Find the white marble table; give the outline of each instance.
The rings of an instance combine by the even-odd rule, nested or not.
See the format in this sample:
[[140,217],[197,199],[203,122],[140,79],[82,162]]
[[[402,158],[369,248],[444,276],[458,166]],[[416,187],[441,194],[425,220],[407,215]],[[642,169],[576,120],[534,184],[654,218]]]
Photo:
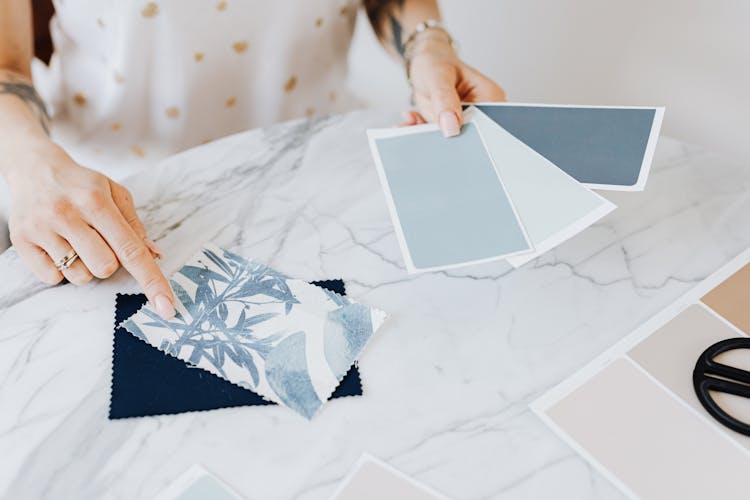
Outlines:
[[455,499],[545,498],[619,498],[619,492],[546,428],[529,410],[527,404],[750,245],[750,169],[664,137],[660,142],[651,178],[644,193],[603,193],[620,207],[596,226],[515,272],[505,262],[411,276],[406,273],[366,141],[365,128],[395,122],[397,117],[367,111],[311,122],[296,122],[234,136],[173,157],[159,168],[127,180],[150,232],[165,250],[164,270],[171,273],[205,241],[220,236],[226,243],[293,276],[309,280],[343,277],[350,295],[393,314],[360,360],[365,396],[333,401],[311,423],[280,407],[249,407],[178,415],[111,421],[107,419],[115,293],[137,291],[125,272],[79,289],[69,285],[46,289],[29,277],[12,249],[0,256],[0,498],[149,498],[194,463],[204,464],[250,500],[327,498],[364,450],[371,453]]

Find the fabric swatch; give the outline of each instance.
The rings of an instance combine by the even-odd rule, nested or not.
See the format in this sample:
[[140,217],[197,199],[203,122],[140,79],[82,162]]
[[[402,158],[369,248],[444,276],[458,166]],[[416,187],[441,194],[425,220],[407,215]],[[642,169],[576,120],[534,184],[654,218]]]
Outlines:
[[374,333],[386,319],[385,313],[306,282],[289,278],[265,265],[208,244],[172,276],[170,283],[175,292],[177,316],[169,321],[163,320],[148,303],[122,325],[135,336],[167,353],[252,391],[269,400],[286,406],[310,420],[335,390]]
[[[252,392],[204,370],[197,369],[172,356],[168,356],[156,348],[133,336],[121,326],[115,326],[109,418],[114,419],[179,413],[232,407],[274,404]],[[144,294],[118,294],[116,300],[115,325],[119,325],[138,311],[147,302]],[[333,398],[361,395],[362,390],[359,372],[355,365],[348,371],[333,394]],[[327,280],[312,283],[345,296],[345,286],[342,280]]]
[[481,104],[474,105],[510,133],[578,181],[599,189],[642,190],[645,186],[664,110],[660,108],[569,106],[521,104]]
[[465,111],[465,119],[470,120],[477,126],[496,168],[506,187],[535,251],[507,258],[511,264],[518,267],[551,249],[582,231],[615,209],[615,205],[581,184],[515,137],[477,108],[471,107]]
[[414,126],[407,129],[368,130],[370,144],[405,260],[408,272],[436,270],[492,260],[529,251],[531,247],[510,199],[475,126],[468,122],[459,136],[445,139],[435,125]]

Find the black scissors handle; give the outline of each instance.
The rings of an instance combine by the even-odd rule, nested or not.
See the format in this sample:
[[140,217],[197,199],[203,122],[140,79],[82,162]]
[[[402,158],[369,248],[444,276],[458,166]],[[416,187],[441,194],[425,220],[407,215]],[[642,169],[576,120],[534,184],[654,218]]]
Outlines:
[[750,424],[739,420],[729,414],[719,406],[710,394],[712,392],[723,392],[741,397],[750,398],[750,372],[723,364],[715,361],[715,357],[727,351],[738,349],[750,349],[750,338],[733,338],[717,342],[704,351],[698,359],[693,372],[693,384],[698,399],[704,408],[721,424],[739,433],[750,436]]

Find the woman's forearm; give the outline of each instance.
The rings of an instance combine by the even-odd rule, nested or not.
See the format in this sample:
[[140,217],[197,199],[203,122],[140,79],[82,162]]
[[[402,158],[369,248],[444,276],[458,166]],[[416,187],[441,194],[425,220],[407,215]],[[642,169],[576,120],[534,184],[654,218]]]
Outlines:
[[381,43],[387,51],[400,59],[404,59],[405,44],[408,38],[414,31],[419,23],[432,19],[440,21],[440,12],[436,0],[365,0],[365,7],[371,24]]
[[[0,76],[0,152],[6,152],[20,143],[28,140],[30,144],[46,140],[46,113],[44,104],[32,86],[30,79],[30,62],[33,54],[31,1],[25,0],[0,0]],[[14,168],[15,161],[0,161],[0,174],[7,176],[9,170]]]
[[384,47],[403,62],[412,92],[412,104],[417,108],[403,114],[403,125],[414,125],[429,122],[437,123],[446,137],[459,136],[463,119],[462,102],[505,101],[505,94],[502,88],[489,78],[462,61],[454,49],[452,37],[440,25],[428,21],[440,21],[440,14],[436,0],[364,0],[366,10],[374,30]]
[[30,65],[33,54],[33,34],[31,0],[0,0],[0,39],[0,69],[8,70],[30,79]]
[[[47,118],[43,103],[34,90],[30,82],[20,75],[6,71],[0,70],[0,154],[6,157],[9,150],[18,148],[21,143],[26,143],[30,148],[37,144],[43,144],[50,141],[47,135]],[[0,175],[6,177],[19,166],[16,162],[0,160]]]

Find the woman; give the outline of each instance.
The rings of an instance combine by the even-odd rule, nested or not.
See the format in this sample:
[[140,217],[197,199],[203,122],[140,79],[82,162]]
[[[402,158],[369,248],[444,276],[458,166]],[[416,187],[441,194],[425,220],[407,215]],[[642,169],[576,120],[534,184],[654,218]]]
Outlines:
[[[164,0],[152,2],[124,2],[116,0],[59,0],[51,27],[55,48],[50,68],[33,76],[53,111],[55,128],[74,130],[78,137],[135,158],[168,154],[230,133],[292,117],[344,110],[349,100],[342,86],[346,72],[346,58],[358,6],[353,0],[278,2],[215,0]],[[127,190],[103,174],[75,163],[49,136],[45,103],[31,83],[32,38],[30,1],[0,0],[0,171],[11,192],[10,238],[22,260],[44,283],[57,284],[64,278],[79,286],[94,278],[108,278],[122,265],[132,274],[164,319],[174,316],[174,297],[156,262],[160,250],[148,237]],[[436,121],[446,137],[460,133],[462,101],[504,101],[502,88],[458,59],[450,36],[440,23],[436,0],[364,0],[364,7],[383,47],[404,64],[418,110],[405,113],[405,125]]]

